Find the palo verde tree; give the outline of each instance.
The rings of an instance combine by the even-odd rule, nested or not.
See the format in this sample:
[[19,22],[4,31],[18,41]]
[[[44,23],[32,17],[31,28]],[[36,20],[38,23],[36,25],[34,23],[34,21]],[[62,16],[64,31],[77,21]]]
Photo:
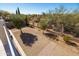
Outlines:
[[12,21],[16,28],[21,29],[22,26],[23,28],[23,24],[25,17],[26,16],[20,15],[16,15],[14,14],[10,16],[11,21]]
[[21,27],[22,28],[24,25],[26,16],[22,14],[20,14],[20,12],[19,8],[17,8],[16,13],[17,14],[12,14],[10,17],[11,20],[16,28],[20,29],[22,33]]
[[2,16],[6,21],[7,17],[11,14],[10,13],[6,11],[0,10],[0,16]]
[[64,31],[64,23],[63,22],[65,18],[65,16],[64,16],[67,11],[67,9],[66,9],[62,6],[58,7],[60,8],[55,8],[55,10],[53,12],[53,20],[57,29],[57,31],[59,31],[63,33]]

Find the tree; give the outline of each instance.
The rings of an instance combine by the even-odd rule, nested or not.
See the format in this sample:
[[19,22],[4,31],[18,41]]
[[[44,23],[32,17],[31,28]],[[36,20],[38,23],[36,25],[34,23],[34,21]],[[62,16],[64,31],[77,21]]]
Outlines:
[[44,30],[47,28],[49,20],[45,18],[45,19],[42,18],[39,23],[40,24],[40,28]]
[[67,11],[67,9],[66,9],[62,6],[58,7],[60,8],[55,8],[54,10],[50,10],[48,15],[49,17],[50,22],[49,25],[51,22],[51,26],[52,24],[57,28],[54,30],[62,32],[63,34],[64,30],[64,25],[63,20],[65,19],[64,15]]
[[16,15],[14,14],[10,16],[10,18],[16,28],[20,29],[22,33],[21,27],[22,28],[24,25],[25,16],[23,15]]
[[29,20],[27,16],[26,15],[25,20],[26,26],[29,26]]
[[2,16],[6,21],[7,19],[10,14],[10,13],[6,11],[0,10],[0,16]]

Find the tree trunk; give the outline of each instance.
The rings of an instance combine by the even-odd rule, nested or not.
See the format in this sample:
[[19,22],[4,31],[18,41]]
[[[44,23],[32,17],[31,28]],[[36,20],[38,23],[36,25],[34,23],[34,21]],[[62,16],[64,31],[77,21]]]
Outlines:
[[21,33],[22,34],[23,34],[22,29],[20,29]]
[[64,28],[62,23],[61,25],[61,34],[62,36],[64,32]]

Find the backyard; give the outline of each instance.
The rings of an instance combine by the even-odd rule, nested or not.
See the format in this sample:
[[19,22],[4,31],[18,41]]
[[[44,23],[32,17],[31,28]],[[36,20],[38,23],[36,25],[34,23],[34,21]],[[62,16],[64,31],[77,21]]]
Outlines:
[[[26,28],[22,28],[22,32],[26,34],[23,35],[27,38],[23,38],[26,40],[27,43],[28,39],[32,41],[30,42],[29,40],[29,44],[24,44],[23,41],[24,41],[22,37],[21,38],[21,34],[20,30],[16,29],[12,29],[12,31],[17,40],[20,44],[25,53],[29,56],[33,56],[40,55],[38,56],[42,55],[41,56],[45,55],[49,56],[50,54],[50,56],[55,55],[79,55],[79,49],[73,46],[67,45],[64,41],[63,43],[62,37],[59,37],[60,41],[52,40],[52,38],[50,38],[44,35],[42,30],[41,30],[37,28],[36,28],[24,27]],[[34,35],[35,36],[38,38],[35,40],[33,39],[35,39]],[[30,37],[33,36],[32,38]],[[29,35],[30,34],[32,35]],[[29,45],[30,44],[32,45]]]
[[[44,56],[49,55],[49,56],[54,55],[79,55],[79,8],[72,9],[64,7],[64,5],[58,7],[56,7],[45,12],[45,11],[42,12],[41,10],[41,14],[25,14],[25,11],[24,14],[20,12],[20,8],[19,7],[21,6],[17,7],[18,8],[14,11],[16,11],[15,13],[11,13],[6,11],[0,10],[0,16],[4,19],[7,29],[11,30],[14,36],[22,48],[23,50],[26,54],[26,55],[31,56],[42,55],[40,56],[46,55]],[[36,10],[37,12],[39,11],[37,10]],[[27,5],[26,3],[25,5]],[[25,6],[24,8],[26,8]]]

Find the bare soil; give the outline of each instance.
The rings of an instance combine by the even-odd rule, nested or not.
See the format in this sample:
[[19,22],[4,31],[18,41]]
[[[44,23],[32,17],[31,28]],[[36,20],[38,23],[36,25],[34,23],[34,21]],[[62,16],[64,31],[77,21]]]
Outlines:
[[[20,44],[26,54],[30,56],[37,56],[37,55],[41,56],[45,55],[43,56],[51,56],[53,55],[58,56],[56,55],[60,56],[58,55],[64,56],[65,54],[65,56],[69,55],[73,56],[71,55],[79,55],[79,49],[78,49],[75,47],[68,45],[64,42],[63,43],[62,37],[59,37],[60,40],[59,41],[51,40],[49,40],[51,39],[43,34],[43,30],[41,30],[37,28],[24,27],[26,28],[22,28],[22,32],[24,33],[23,36],[24,34],[25,38],[22,38],[21,34],[22,35],[21,31],[17,29],[12,29],[12,31],[17,40]],[[25,40],[24,42],[22,41]],[[27,43],[29,44],[24,44]]]

